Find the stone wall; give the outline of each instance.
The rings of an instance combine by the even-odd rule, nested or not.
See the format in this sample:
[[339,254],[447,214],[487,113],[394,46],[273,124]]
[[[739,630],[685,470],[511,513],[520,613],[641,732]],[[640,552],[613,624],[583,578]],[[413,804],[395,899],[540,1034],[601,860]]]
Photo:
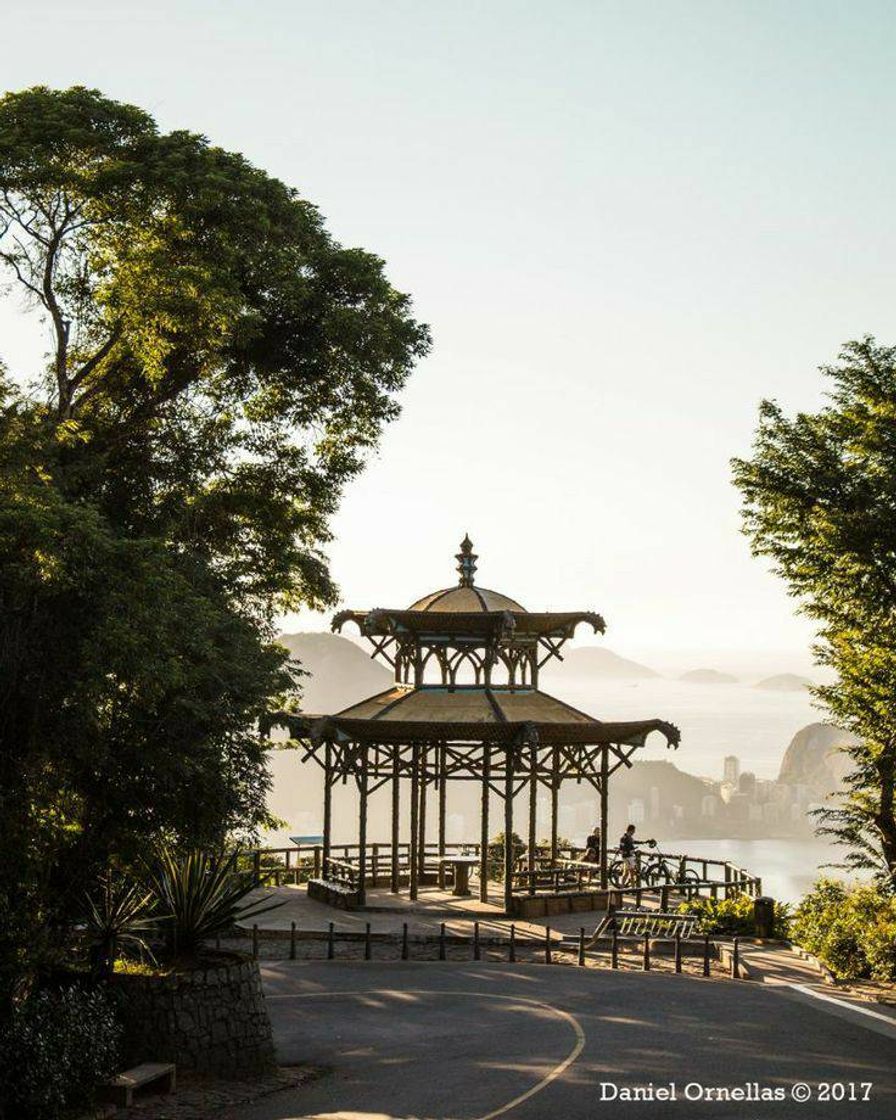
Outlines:
[[253,1076],[274,1066],[274,1048],[271,1027],[263,995],[257,961],[232,954],[220,954],[220,961],[199,969],[159,976],[116,976],[113,983],[124,1031],[125,1060],[130,1064],[146,1061],[170,1061],[183,1068],[233,1077]]

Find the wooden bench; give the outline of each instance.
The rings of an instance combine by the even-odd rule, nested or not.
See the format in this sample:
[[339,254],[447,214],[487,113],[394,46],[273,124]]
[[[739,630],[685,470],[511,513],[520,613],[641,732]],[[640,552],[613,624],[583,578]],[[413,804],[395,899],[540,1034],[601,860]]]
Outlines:
[[164,1093],[172,1092],[176,1086],[176,1068],[174,1064],[162,1063],[144,1063],[123,1072],[110,1080],[103,1088],[102,1097],[117,1106],[132,1107],[134,1092],[158,1084],[158,1091]]
[[610,934],[614,929],[619,935],[626,936],[672,938],[679,936],[683,939],[691,938],[698,919],[695,915],[665,912],[654,910],[624,910],[620,909],[613,912],[603,919],[593,933],[593,939]]

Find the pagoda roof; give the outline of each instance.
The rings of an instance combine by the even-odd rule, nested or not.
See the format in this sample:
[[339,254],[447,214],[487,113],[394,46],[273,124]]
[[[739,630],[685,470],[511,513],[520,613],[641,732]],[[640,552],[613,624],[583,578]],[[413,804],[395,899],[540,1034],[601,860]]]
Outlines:
[[677,747],[681,736],[676,726],[660,719],[614,722],[598,720],[556,698],[536,689],[507,689],[464,686],[453,689],[430,686],[414,689],[398,685],[330,716],[279,713],[270,717],[271,723],[287,726],[292,737],[319,742],[330,737],[372,743],[448,742],[574,744],[643,746],[648,735],[656,730],[663,734],[669,747]]
[[[453,637],[467,636],[488,639],[539,637],[570,638],[580,623],[590,624],[596,633],[603,633],[607,627],[601,615],[588,611],[562,612],[530,612],[522,610],[458,611],[432,611],[413,607],[409,609],[376,608],[370,611],[341,611],[332,619],[332,629],[338,631],[348,622],[355,623],[363,635],[370,637],[393,636],[403,634]],[[467,591],[471,589],[460,588],[454,590]]]

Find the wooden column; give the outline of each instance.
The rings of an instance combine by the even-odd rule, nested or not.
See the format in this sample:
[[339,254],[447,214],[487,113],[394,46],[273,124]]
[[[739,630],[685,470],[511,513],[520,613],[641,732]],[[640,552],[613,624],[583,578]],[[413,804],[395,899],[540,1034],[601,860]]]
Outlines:
[[480,902],[488,903],[489,865],[489,811],[491,750],[490,746],[483,746],[482,773],[480,845],[480,879],[479,890]]
[[367,842],[368,779],[368,749],[365,743],[362,748],[363,752],[361,763],[361,769],[358,781],[360,799],[359,812],[359,855],[358,862],[360,895],[359,900],[360,905],[364,905],[366,901]]
[[438,749],[438,850],[439,860],[438,881],[439,889],[445,891],[445,865],[442,859],[445,855],[446,843],[446,815],[447,801],[446,778],[446,744],[441,744]]
[[514,856],[513,845],[513,805],[514,783],[514,754],[512,745],[506,749],[505,769],[504,840],[504,901],[505,913],[509,915],[512,911],[513,893],[513,880],[512,876]]
[[602,746],[601,759],[600,806],[600,883],[602,889],[607,889],[608,883],[607,875],[608,853],[607,835],[608,825],[608,775],[609,767],[608,762],[609,748],[606,744]]
[[427,768],[429,752],[429,747],[424,747],[421,752],[420,785],[419,783],[420,798],[419,821],[419,840],[418,881],[422,882],[426,869],[426,849],[425,845],[426,827]]
[[399,822],[400,818],[400,746],[396,744],[393,748],[392,768],[391,831],[391,856],[390,889],[392,893],[398,893],[400,888],[399,856],[400,836]]
[[325,746],[324,785],[323,826],[322,878],[327,879],[329,871],[329,862],[331,854],[332,797],[332,744],[328,741]]
[[558,855],[558,802],[560,783],[560,751],[559,746],[554,746],[552,754],[551,803],[551,866],[556,866]]
[[409,895],[412,900],[416,900],[418,895],[418,847],[417,840],[419,800],[419,747],[415,744],[412,748],[410,833],[409,854]]
[[534,873],[537,868],[537,855],[536,851],[537,835],[538,751],[537,743],[530,746],[529,755],[529,765],[530,769],[529,786],[528,852],[527,866],[530,873],[528,889],[530,895],[534,895],[536,891]]

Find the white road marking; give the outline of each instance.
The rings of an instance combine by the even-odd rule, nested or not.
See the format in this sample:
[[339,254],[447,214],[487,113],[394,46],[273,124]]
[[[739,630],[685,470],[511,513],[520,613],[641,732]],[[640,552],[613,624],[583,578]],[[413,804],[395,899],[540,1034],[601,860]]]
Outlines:
[[500,1107],[479,1117],[474,1120],[495,1120],[540,1092],[565,1072],[578,1058],[585,1046],[586,1036],[583,1028],[575,1016],[546,1002],[520,996],[462,990],[440,989],[392,989],[377,988],[371,989],[271,994],[266,995],[266,1001],[308,998],[327,998],[343,996],[364,996],[447,995],[494,999],[527,1004],[547,1010],[568,1023],[575,1035],[575,1043],[568,1055],[534,1086]]

